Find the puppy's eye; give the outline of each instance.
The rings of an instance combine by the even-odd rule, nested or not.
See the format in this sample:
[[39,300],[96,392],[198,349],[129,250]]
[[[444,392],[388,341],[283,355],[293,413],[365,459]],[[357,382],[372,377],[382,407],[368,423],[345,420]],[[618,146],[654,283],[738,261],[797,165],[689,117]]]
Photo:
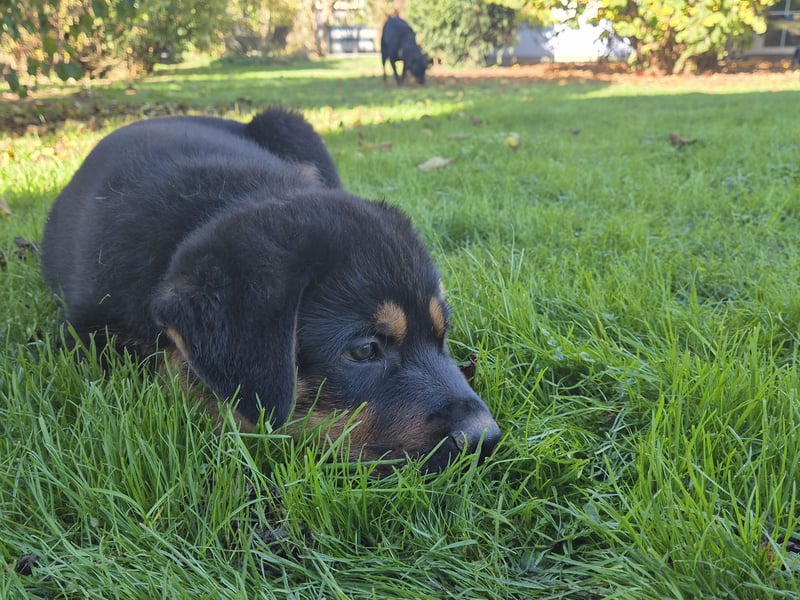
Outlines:
[[363,340],[358,342],[350,348],[348,350],[346,354],[351,359],[360,362],[375,360],[381,357],[381,346],[377,340],[371,339],[373,340]]

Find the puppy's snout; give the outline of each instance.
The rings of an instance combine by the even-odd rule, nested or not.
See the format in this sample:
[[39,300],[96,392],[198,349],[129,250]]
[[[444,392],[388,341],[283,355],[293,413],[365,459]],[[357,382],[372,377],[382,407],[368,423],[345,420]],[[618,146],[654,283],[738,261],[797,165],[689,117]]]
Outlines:
[[450,436],[457,449],[462,452],[473,453],[479,450],[481,460],[485,459],[492,454],[500,439],[501,432],[497,424],[487,413],[461,424],[458,428],[451,432]]

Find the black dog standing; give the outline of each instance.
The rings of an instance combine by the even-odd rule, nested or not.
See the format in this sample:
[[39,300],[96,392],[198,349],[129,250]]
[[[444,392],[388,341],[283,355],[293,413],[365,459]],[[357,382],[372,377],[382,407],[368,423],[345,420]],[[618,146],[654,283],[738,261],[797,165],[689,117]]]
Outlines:
[[[398,85],[404,82],[407,70],[422,85],[425,81],[425,73],[429,63],[429,59],[421,50],[416,41],[414,32],[407,22],[399,17],[395,16],[389,18],[384,25],[381,40],[381,55],[384,81],[386,81],[386,74],[385,65],[387,60],[389,61],[396,81]],[[398,75],[396,64],[398,60],[403,62],[402,74]]]
[[[293,413],[315,425],[332,413],[360,409],[357,426],[349,433],[351,458],[399,458],[424,456],[437,448],[425,468],[441,469],[456,453],[479,450],[487,456],[501,435],[484,402],[475,394],[447,353],[448,309],[437,272],[426,249],[406,217],[395,208],[349,195],[341,189],[338,173],[320,137],[300,115],[280,109],[270,109],[247,124],[207,117],[167,117],[126,125],[99,142],[55,202],[46,224],[42,247],[44,275],[51,288],[65,299],[66,317],[82,341],[113,342],[146,358],[159,352],[220,399],[237,398],[236,412],[245,428],[257,422],[262,412],[277,428]],[[331,427],[331,435],[340,436],[345,424],[341,419]]]

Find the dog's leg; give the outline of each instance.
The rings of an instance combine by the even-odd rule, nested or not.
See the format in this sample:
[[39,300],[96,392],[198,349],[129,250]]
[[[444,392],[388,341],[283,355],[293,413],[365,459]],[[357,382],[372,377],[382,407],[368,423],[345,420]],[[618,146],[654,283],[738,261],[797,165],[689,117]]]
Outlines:
[[392,68],[397,85],[401,85],[402,81],[400,75],[399,75],[397,70],[396,63],[397,59],[390,59],[390,64]]

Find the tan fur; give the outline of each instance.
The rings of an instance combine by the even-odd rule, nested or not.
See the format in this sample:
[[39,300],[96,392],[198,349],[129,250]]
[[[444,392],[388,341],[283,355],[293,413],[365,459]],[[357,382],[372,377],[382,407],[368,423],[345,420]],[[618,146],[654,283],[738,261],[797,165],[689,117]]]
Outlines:
[[405,313],[401,308],[394,303],[388,301],[383,303],[375,314],[374,319],[375,326],[378,332],[391,337],[398,343],[402,343],[406,336],[408,327],[407,320]]
[[376,437],[376,417],[372,408],[368,403],[358,408],[354,414],[332,408],[326,404],[324,394],[324,384],[322,390],[306,381],[298,380],[294,422],[290,427],[294,436],[305,430],[309,430],[323,425],[325,438],[333,442],[346,434],[348,438],[341,447],[348,451],[348,459],[355,460],[359,458],[377,459],[381,456],[371,456],[365,447]]
[[299,162],[295,164],[302,177],[312,184],[319,185],[323,183],[323,180],[318,169],[313,163]]
[[437,336],[441,338],[446,334],[446,323],[444,309],[440,300],[435,295],[430,299],[429,306],[429,310],[432,323]]
[[182,357],[183,361],[188,361],[188,351],[184,340],[181,334],[176,330],[172,328],[167,328],[166,332],[169,337]]

